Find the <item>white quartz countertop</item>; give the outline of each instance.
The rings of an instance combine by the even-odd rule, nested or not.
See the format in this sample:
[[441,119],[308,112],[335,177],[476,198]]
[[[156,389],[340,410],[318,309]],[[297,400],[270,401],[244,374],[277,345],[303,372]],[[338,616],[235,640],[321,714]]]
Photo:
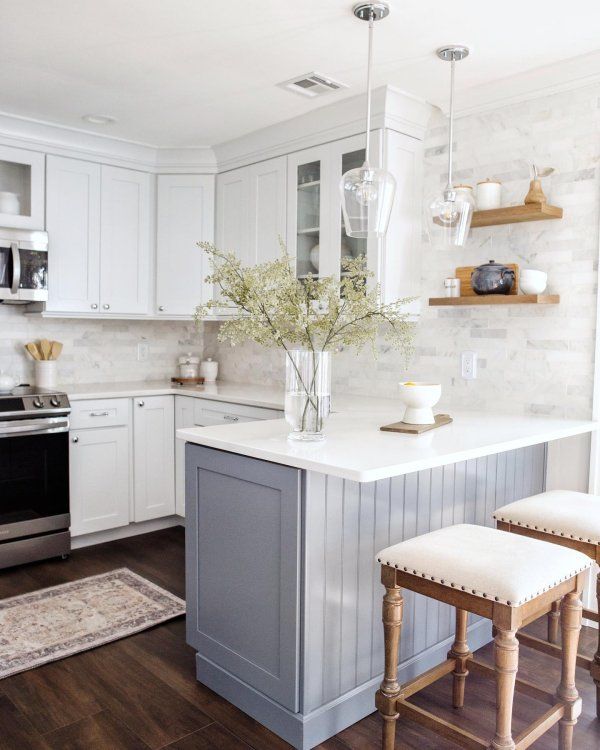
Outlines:
[[65,384],[60,385],[60,389],[67,393],[71,401],[94,399],[146,397],[157,395],[175,394],[220,401],[274,409],[283,410],[284,397],[283,391],[276,388],[249,384],[220,382],[200,386],[184,387],[162,381],[150,382],[139,382],[77,384],[73,385]]
[[369,482],[572,436],[597,430],[600,423],[589,421],[462,411],[451,411],[452,423],[419,435],[381,432],[379,427],[401,419],[402,407],[398,401],[357,397],[346,397],[335,401],[340,410],[330,416],[326,424],[326,440],[318,443],[298,443],[287,439],[289,428],[284,419],[209,427],[199,427],[177,430],[177,437],[188,442],[359,482]]

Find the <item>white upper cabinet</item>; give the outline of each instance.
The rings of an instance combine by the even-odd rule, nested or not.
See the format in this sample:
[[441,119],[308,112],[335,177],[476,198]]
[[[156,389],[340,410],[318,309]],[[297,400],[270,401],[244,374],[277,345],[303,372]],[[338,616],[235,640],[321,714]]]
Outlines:
[[99,310],[100,234],[100,197],[101,169],[99,165],[68,158],[47,156],[47,189],[46,224],[49,237],[49,298],[45,309],[53,311],[90,313]]
[[151,231],[151,210],[152,176],[146,173],[114,167],[102,166],[101,208],[100,293],[101,310],[108,313],[125,314],[147,313],[150,309]]
[[250,265],[276,259],[280,253],[279,237],[285,241],[286,229],[286,157],[278,157],[249,166],[249,244],[247,257]]
[[45,157],[43,153],[5,146],[0,146],[0,226],[7,227],[43,230],[45,225],[44,218],[44,183]]
[[214,241],[214,177],[206,175],[159,175],[158,180],[157,204],[156,311],[159,315],[192,315],[197,305],[208,300],[213,292],[204,280],[208,271],[205,253],[196,246],[199,241]]
[[234,252],[244,265],[250,265],[274,259],[279,255],[279,235],[285,240],[286,228],[286,157],[278,157],[227,172],[217,176],[217,212],[216,243],[219,249]]

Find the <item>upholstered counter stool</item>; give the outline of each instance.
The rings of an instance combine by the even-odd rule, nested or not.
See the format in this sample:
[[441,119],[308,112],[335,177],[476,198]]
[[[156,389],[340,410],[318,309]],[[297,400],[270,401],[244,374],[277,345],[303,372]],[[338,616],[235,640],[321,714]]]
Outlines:
[[[575,491],[553,490],[519,500],[498,509],[494,512],[497,528],[532,538],[550,542],[582,552],[595,562],[600,564],[600,497]],[[560,657],[558,618],[559,602],[556,602],[548,616],[548,641],[523,634],[520,642],[554,656]],[[600,719],[600,629],[597,649],[593,660],[579,654],[577,664],[589,670],[596,685],[596,713]],[[592,621],[600,622],[599,613],[584,609],[583,616]],[[596,582],[598,605],[600,611],[600,574]]]
[[[460,525],[445,528],[406,541],[381,551],[376,559],[381,563],[381,579],[386,590],[383,600],[383,618],[385,645],[385,675],[376,696],[376,706],[383,719],[383,750],[394,750],[396,721],[402,715],[466,748],[490,748],[494,750],[524,750],[559,721],[559,750],[572,750],[573,730],[581,711],[581,703],[575,683],[576,657],[582,614],[581,593],[586,571],[591,565],[590,559],[578,551],[480,526]],[[403,685],[397,679],[403,605],[402,589],[407,589],[456,607],[456,631],[454,643],[445,662]],[[446,674],[453,673],[453,706],[460,709],[464,704],[465,682],[471,668],[496,675],[496,730],[491,742],[441,719],[410,702],[410,697]],[[517,679],[519,644],[515,634],[521,627],[549,611],[556,600],[561,600],[561,625],[563,642],[561,679],[555,695],[530,683]],[[469,612],[491,620],[496,632],[494,650],[495,668],[474,660],[467,643],[467,617]],[[548,705],[547,711],[516,738],[512,738],[512,708],[515,689]]]

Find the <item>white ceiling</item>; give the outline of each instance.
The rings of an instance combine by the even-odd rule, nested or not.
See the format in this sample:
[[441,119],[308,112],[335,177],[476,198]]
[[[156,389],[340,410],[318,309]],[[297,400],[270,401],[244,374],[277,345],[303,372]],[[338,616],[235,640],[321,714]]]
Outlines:
[[[364,90],[367,26],[352,16],[352,0],[125,0],[0,0],[3,33],[0,51],[0,111],[163,147],[192,147],[216,144]],[[433,55],[435,48],[447,42],[463,42],[473,47],[472,55],[457,68],[457,90],[461,91],[598,49],[600,34],[600,2],[591,0],[507,0],[392,0],[391,16],[376,26],[375,85],[388,83],[439,104],[446,103],[449,69]],[[350,89],[310,101],[275,87],[276,83],[314,69],[349,84]],[[81,116],[90,113],[112,115],[118,123],[103,127],[82,123]]]

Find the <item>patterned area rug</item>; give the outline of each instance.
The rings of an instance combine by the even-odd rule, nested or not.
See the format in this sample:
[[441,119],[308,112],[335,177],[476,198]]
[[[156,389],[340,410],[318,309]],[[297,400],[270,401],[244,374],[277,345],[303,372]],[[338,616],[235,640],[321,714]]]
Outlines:
[[107,643],[136,633],[185,613],[185,602],[172,594],[126,568],[122,568],[105,573],[6,599],[0,601],[0,679]]

